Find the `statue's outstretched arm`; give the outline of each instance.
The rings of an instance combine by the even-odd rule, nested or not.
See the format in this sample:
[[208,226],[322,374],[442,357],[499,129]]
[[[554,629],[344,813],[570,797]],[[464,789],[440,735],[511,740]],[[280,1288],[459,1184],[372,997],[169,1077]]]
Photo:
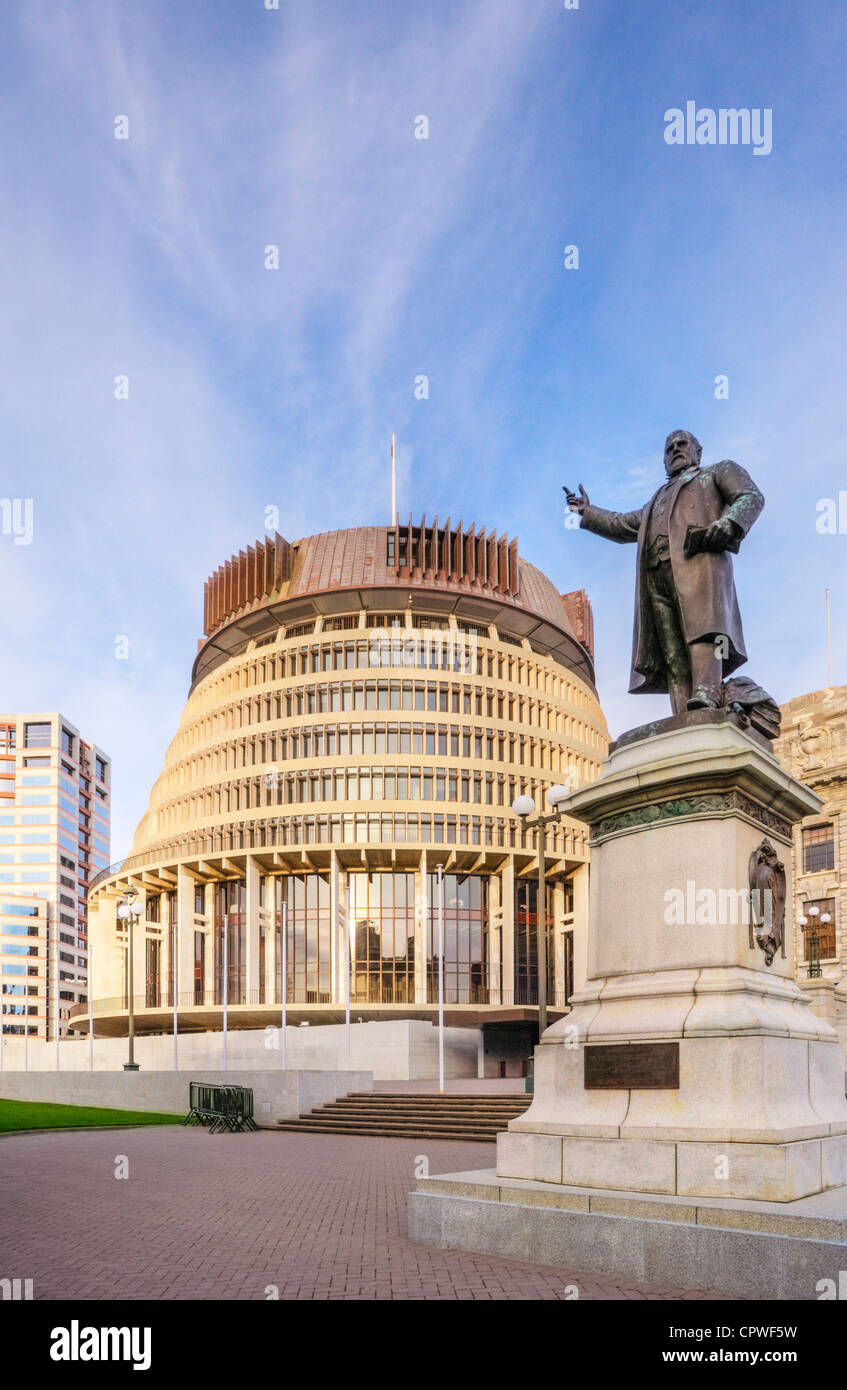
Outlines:
[[580,522],[581,527],[605,538],[620,543],[633,543],[637,541],[644,508],[626,512],[616,512],[590,505],[582,512]]

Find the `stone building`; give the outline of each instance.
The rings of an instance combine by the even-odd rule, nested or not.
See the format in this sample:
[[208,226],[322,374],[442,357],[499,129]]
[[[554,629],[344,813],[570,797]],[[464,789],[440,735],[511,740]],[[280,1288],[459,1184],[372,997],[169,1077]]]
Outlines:
[[824,803],[819,814],[807,818],[794,831],[795,889],[791,918],[795,938],[797,979],[813,995],[813,1008],[837,1026],[847,1046],[847,686],[837,686],[800,696],[782,706],[782,730],[774,751],[791,773],[816,791]]

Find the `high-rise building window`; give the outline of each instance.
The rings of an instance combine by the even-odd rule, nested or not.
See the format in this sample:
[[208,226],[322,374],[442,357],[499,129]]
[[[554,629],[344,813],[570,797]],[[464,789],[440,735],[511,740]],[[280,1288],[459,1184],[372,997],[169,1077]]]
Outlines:
[[811,873],[832,870],[834,866],[834,828],[832,824],[805,828],[802,832],[803,862],[803,873]]
[[24,729],[24,747],[50,747],[52,739],[51,727],[50,723],[26,723]]
[[75,739],[72,733],[63,726],[61,733],[61,750],[70,757],[75,757]]
[[95,764],[96,778],[102,783],[106,783],[107,779],[107,765],[104,759],[98,756],[95,759]]

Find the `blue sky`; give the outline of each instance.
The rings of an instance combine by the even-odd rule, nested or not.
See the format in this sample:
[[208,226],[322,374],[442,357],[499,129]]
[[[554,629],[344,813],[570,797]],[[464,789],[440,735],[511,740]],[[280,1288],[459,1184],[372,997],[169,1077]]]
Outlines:
[[[450,516],[519,536],[522,552],[566,590],[585,586],[594,602],[599,692],[613,733],[666,712],[663,698],[627,696],[634,550],[565,529],[561,484],[582,481],[597,503],[640,506],[660,479],[663,438],[672,427],[692,428],[704,444],[704,463],[731,456],[748,467],[768,501],[735,566],[750,660],[745,669],[781,700],[827,684],[823,588],[832,588],[834,681],[846,683],[845,536],[817,534],[817,502],[847,488],[845,457],[845,49],[847,12],[830,1],[620,0],[469,0],[401,6],[390,0],[284,0],[272,11],[261,0],[23,1],[0,14],[4,106],[0,176],[0,355],[3,498],[33,498],[33,543],[0,534],[2,708],[59,708],[114,756],[114,857],[126,850],[178,721],[202,624],[202,581],[226,556],[262,534],[266,507],[277,505],[286,538],[390,519],[388,442],[398,431],[401,514]],[[771,108],[774,150],[666,145],[663,113],[690,100],[702,107]],[[579,270],[563,268],[565,245],[579,246]],[[278,245],[280,270],[264,269],[264,247]],[[114,400],[116,375],[129,376],[129,400]],[[416,375],[430,377],[429,400],[414,399]],[[115,116],[129,117],[129,140],[114,139]],[[429,117],[429,140],[414,139],[415,116]],[[714,399],[716,375],[729,377],[729,399]],[[114,655],[126,635],[129,660]]]

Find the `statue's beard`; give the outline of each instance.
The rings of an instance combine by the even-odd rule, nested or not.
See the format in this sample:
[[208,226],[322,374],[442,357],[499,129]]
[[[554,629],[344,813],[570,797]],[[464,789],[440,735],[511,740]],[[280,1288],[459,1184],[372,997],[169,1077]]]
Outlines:
[[697,461],[687,456],[680,456],[673,459],[666,467],[666,472],[668,477],[672,477],[689,467],[696,464]]

